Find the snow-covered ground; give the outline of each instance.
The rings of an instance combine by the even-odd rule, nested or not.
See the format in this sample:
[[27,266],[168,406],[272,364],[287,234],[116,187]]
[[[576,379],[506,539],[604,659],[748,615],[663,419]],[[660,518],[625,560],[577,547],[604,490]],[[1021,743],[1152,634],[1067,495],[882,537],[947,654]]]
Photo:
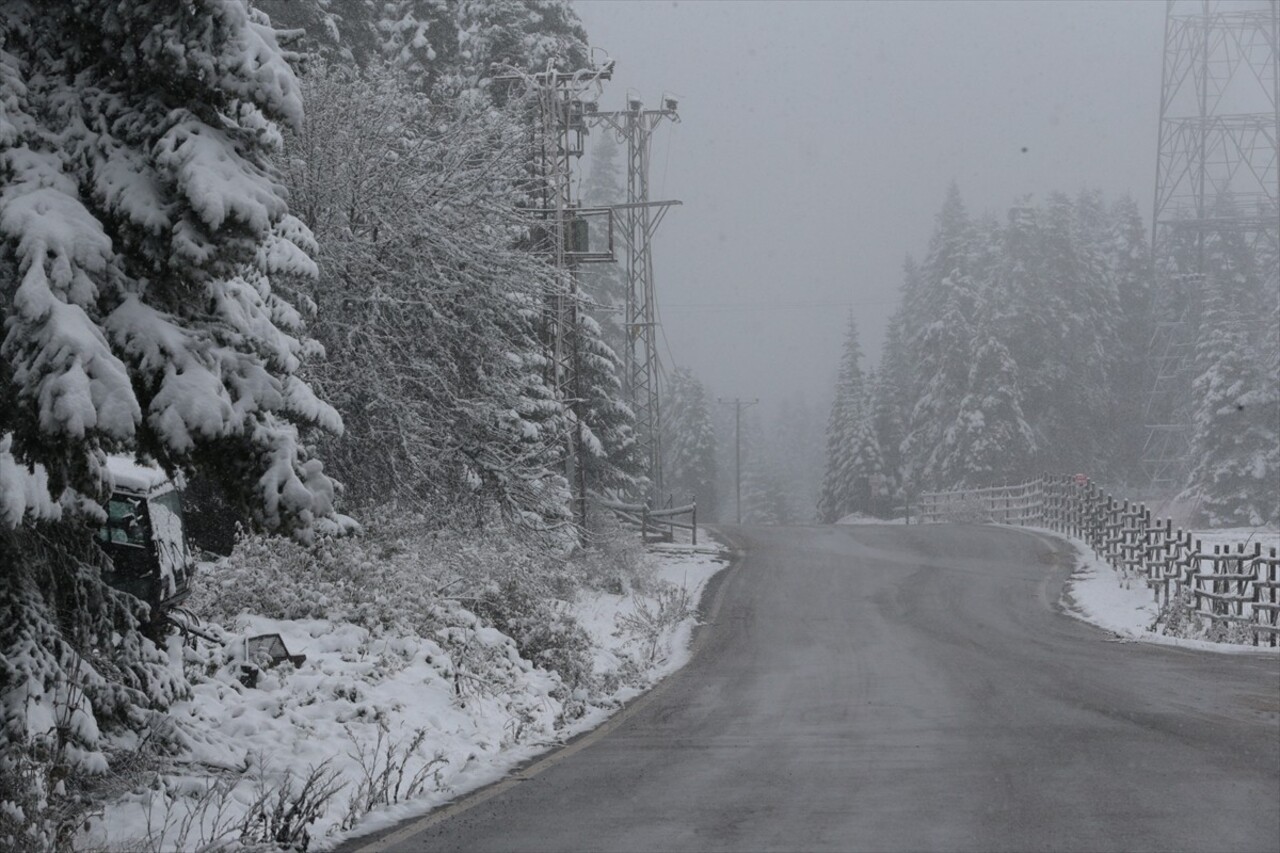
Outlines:
[[884,519],[866,515],[859,513],[852,513],[839,519],[835,524],[844,525],[870,525],[893,524],[904,524],[908,523],[906,518],[901,516],[890,519]]
[[1264,553],[1275,547],[1280,552],[1280,531],[1245,527],[1192,532],[1193,539],[1199,540],[1206,551],[1212,551],[1214,545],[1218,545],[1235,550],[1237,545],[1243,543],[1247,551],[1251,552],[1256,543],[1261,545]]
[[[519,657],[511,639],[491,628],[472,624],[464,643],[412,636],[378,636],[357,625],[318,619],[280,621],[245,615],[234,628],[237,635],[280,633],[291,653],[307,655],[302,666],[266,669],[251,688],[238,679],[234,655],[209,662],[209,674],[169,714],[183,748],[176,760],[162,762],[152,774],[132,774],[134,786],[109,801],[77,845],[107,850],[191,849],[213,842],[264,841],[298,829],[302,821],[289,815],[290,805],[315,810],[309,832],[313,851],[416,815],[498,779],[533,756],[601,723],[625,702],[687,662],[698,602],[710,578],[728,564],[720,547],[673,547],[649,554],[658,580],[644,596],[582,591],[567,609],[589,633],[595,652],[595,671],[610,687],[591,697],[566,697],[558,679]],[[485,657],[485,683],[459,676],[480,668],[454,666],[460,654]],[[175,641],[170,653],[193,655]]]
[[[1077,552],[1077,568],[1064,590],[1063,605],[1072,615],[1115,633],[1118,641],[1139,641],[1174,645],[1230,653],[1280,653],[1280,648],[1248,646],[1169,636],[1152,631],[1159,611],[1153,594],[1140,578],[1125,578],[1091,550],[1086,544],[1042,528],[1041,533],[1065,539]],[[1213,544],[1230,545],[1246,542],[1250,548],[1254,542],[1261,542],[1264,550],[1280,546],[1280,532],[1255,530],[1250,527],[1198,532],[1193,535],[1211,550]]]

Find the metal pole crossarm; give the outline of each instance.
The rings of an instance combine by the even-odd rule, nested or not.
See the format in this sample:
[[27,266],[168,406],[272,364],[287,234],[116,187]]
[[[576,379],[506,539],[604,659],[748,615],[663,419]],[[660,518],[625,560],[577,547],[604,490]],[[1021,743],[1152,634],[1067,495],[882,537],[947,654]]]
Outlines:
[[654,201],[631,202],[612,204],[595,208],[585,208],[582,210],[618,210],[622,211],[639,209],[644,208],[655,209],[673,206],[681,206],[683,203],[679,200],[660,200]]

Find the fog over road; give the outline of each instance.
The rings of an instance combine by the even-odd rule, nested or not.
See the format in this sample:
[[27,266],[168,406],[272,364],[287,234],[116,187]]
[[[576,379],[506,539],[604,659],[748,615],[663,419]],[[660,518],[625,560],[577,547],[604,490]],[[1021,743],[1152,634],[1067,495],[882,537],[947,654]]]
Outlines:
[[607,734],[522,781],[398,843],[398,850],[1226,850],[1280,850],[1280,660],[1111,641],[1107,633],[1066,616],[1056,606],[1071,563],[1064,547],[1031,532],[975,526],[749,528],[730,533],[746,554],[723,577],[719,610],[691,662]]

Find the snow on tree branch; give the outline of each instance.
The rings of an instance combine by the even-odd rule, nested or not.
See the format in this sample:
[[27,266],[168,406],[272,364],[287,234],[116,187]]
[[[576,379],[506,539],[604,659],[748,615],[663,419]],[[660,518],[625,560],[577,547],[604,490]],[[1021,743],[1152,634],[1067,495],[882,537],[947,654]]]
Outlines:
[[87,496],[101,495],[107,477],[100,463],[103,451],[129,450],[155,456],[169,469],[199,469],[210,453],[235,449],[237,463],[222,477],[264,526],[308,538],[316,527],[334,524],[333,485],[300,442],[300,427],[341,432],[341,419],[298,376],[305,359],[321,350],[304,336],[302,315],[273,289],[273,277],[315,277],[314,238],[289,212],[274,162],[282,139],[275,122],[302,127],[301,89],[270,26],[241,0],[199,0],[182,4],[83,0],[53,5],[12,1],[4,4],[0,48],[0,269],[14,269],[18,279],[0,283],[5,322],[1,431],[8,455],[47,470],[50,493],[66,485]]

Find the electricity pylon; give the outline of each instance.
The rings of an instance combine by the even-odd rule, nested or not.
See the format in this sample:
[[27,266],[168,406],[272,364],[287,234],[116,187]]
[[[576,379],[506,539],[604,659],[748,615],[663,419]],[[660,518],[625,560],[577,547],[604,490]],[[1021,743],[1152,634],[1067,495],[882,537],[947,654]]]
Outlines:
[[634,412],[638,436],[647,464],[652,493],[655,498],[663,494],[659,374],[660,366],[657,347],[657,320],[652,249],[652,238],[667,210],[681,203],[677,201],[650,201],[649,182],[651,142],[654,131],[664,120],[679,122],[676,99],[664,96],[661,109],[646,110],[638,97],[629,97],[626,110],[610,112],[587,111],[586,122],[610,127],[627,146],[627,203],[611,206],[612,211],[622,214],[624,226],[619,233],[627,250],[626,267],[627,284],[624,325],[627,343],[623,353],[623,391]]
[[540,73],[515,73],[498,76],[496,80],[523,84],[536,100],[534,126],[535,176],[528,193],[539,206],[530,209],[544,223],[532,237],[533,250],[546,256],[555,274],[547,296],[544,317],[550,381],[557,398],[567,405],[573,421],[566,437],[565,474],[573,493],[579,524],[586,527],[588,485],[582,457],[585,422],[585,391],[582,382],[577,264],[602,258],[586,250],[585,226],[573,197],[573,162],[582,156],[587,129],[584,119],[587,105],[597,103],[602,82],[611,78],[613,62],[565,73],[552,67]]
[[1249,246],[1257,256],[1273,259],[1265,287],[1280,288],[1274,261],[1280,236],[1280,165],[1276,148],[1280,133],[1280,72],[1276,61],[1280,40],[1280,0],[1167,0],[1152,239],[1157,324],[1148,350],[1155,374],[1144,412],[1148,433],[1142,460],[1153,491],[1176,492],[1189,472],[1192,365],[1202,296],[1212,271],[1206,267],[1206,242],[1226,238]]

